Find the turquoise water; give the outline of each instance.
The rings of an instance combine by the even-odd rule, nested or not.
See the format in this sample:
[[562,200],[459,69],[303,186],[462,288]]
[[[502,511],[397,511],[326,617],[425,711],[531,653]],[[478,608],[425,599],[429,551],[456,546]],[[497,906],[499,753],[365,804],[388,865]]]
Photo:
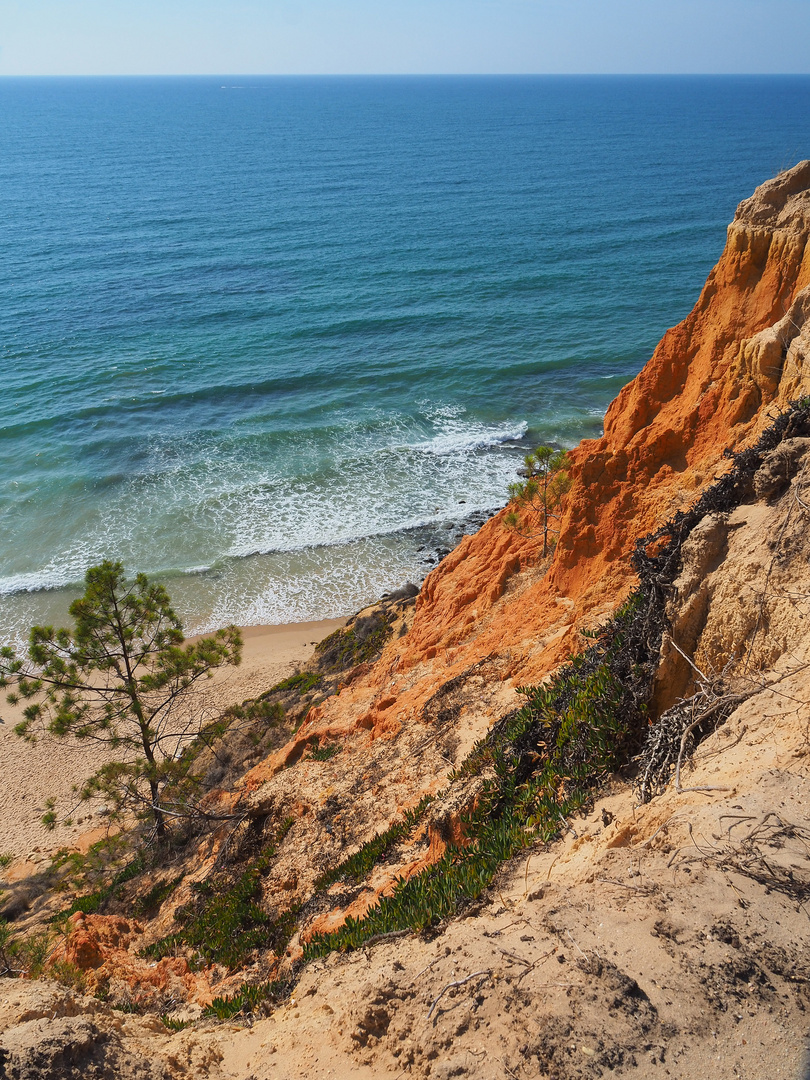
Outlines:
[[809,155],[810,78],[260,78],[0,80],[0,363],[0,638],[16,637],[34,621],[61,619],[87,567],[108,556],[164,579],[189,629],[342,615],[409,579],[418,581],[475,516],[504,504],[505,489],[527,447],[544,440],[569,445],[599,433],[606,404],[646,361],[664,330],[687,314],[722,247],[736,203],[767,177]]

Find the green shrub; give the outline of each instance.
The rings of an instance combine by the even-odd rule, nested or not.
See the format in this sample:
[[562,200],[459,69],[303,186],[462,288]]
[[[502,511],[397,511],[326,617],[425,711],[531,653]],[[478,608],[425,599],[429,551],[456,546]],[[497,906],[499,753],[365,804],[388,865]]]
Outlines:
[[170,1031],[175,1033],[183,1030],[190,1026],[190,1021],[185,1021],[173,1018],[163,1013],[160,1018],[165,1027]]
[[226,887],[224,881],[200,883],[196,891],[203,904],[193,903],[175,912],[175,919],[182,924],[182,929],[162,939],[144,950],[144,955],[158,959],[172,953],[182,946],[196,951],[195,960],[200,964],[220,963],[230,968],[238,967],[250,953],[264,944],[269,933],[272,919],[256,902],[261,894],[261,878],[269,867],[273,853],[268,853]]
[[175,911],[175,918],[182,928],[143,950],[143,956],[159,959],[185,947],[195,952],[194,962],[198,964],[218,963],[232,969],[242,966],[257,949],[282,952],[294,932],[299,908],[294,908],[274,918],[260,906],[261,880],[268,871],[276,855],[278,847],[294,823],[293,817],[287,817],[280,825],[273,846],[267,849],[245,870],[234,878],[221,874],[193,885],[194,901]]
[[21,974],[22,968],[19,959],[19,939],[7,922],[0,917],[0,977]]
[[222,1020],[229,1019],[243,1011],[252,1012],[263,1002],[268,1000],[279,1001],[289,996],[295,982],[295,978],[289,977],[258,984],[244,984],[233,996],[215,998],[203,1013],[203,1017],[212,1017]]

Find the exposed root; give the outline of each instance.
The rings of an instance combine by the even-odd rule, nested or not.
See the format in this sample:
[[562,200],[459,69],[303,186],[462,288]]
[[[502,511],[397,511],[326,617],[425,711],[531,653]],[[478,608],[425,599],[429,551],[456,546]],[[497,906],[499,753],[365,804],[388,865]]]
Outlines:
[[491,970],[486,970],[478,971],[460,980],[453,981],[445,986],[433,1001],[428,1012],[427,1017],[429,1019],[443,996],[451,989],[461,987],[479,977],[483,979],[490,978],[492,974]]
[[[720,815],[730,823],[726,831],[728,841],[704,851],[692,840],[700,853],[699,857],[679,858],[682,848],[674,853],[668,864],[691,862],[709,863],[723,870],[736,872],[762,885],[769,891],[780,892],[802,907],[810,900],[810,831],[806,827],[789,822],[775,812],[768,812],[759,821],[750,815]],[[731,833],[752,821],[756,822],[741,839],[734,839]]]

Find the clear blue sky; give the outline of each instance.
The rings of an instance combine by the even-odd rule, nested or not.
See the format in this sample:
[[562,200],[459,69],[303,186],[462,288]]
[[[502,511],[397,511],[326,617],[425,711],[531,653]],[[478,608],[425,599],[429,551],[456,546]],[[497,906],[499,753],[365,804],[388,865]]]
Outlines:
[[0,0],[0,75],[168,74],[453,73],[810,73],[810,0],[305,0]]

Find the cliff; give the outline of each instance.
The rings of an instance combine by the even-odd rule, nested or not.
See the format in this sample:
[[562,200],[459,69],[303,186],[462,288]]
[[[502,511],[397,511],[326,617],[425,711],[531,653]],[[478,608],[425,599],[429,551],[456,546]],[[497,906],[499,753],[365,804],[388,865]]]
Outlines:
[[[444,684],[475,677],[474,665],[485,663],[513,686],[538,681],[581,645],[578,629],[597,625],[616,607],[635,580],[630,558],[635,542],[694,500],[698,492],[728,465],[724,453],[752,442],[774,411],[807,392],[810,385],[804,365],[810,331],[810,162],[804,162],[764,184],[739,205],[723,252],[689,317],[666,334],[639,375],[623,389],[607,411],[602,439],[584,441],[572,452],[574,481],[551,566],[540,565],[537,543],[507,530],[499,513],[474,535],[465,538],[424,581],[407,634],[394,640],[374,668],[355,679],[350,687],[312,712],[301,738],[363,730],[372,739],[397,734]],[[273,760],[247,777],[248,787],[256,787],[277,768]]]
[[460,546],[425,581],[413,626],[398,663],[403,670],[443,653],[453,669],[491,651],[517,650],[514,673],[523,682],[540,677],[576,645],[575,628],[614,607],[632,579],[629,557],[635,542],[684,505],[724,466],[723,451],[744,445],[767,423],[768,405],[782,405],[806,392],[807,313],[810,306],[810,161],[767,182],[738,207],[721,260],[712,271],[692,312],[682,324],[667,332],[641,373],[621,391],[607,411],[602,439],[582,442],[574,452],[574,483],[554,560],[544,578],[522,590],[521,604],[497,604],[514,573],[537,562],[536,547],[514,536],[504,536],[500,516]]
[[[52,962],[82,974],[84,987],[150,1009],[196,1023],[194,1052],[212,1076],[379,1076],[385,1069],[423,1076],[490,1076],[497,1052],[509,1074],[561,1077],[692,1075],[793,1077],[799,1065],[810,973],[807,969],[810,831],[807,824],[810,579],[810,410],[788,407],[810,392],[805,365],[810,334],[810,161],[760,186],[737,210],[724,251],[687,320],[666,333],[647,365],[608,408],[602,437],[574,449],[573,482],[553,559],[541,561],[536,543],[506,529],[499,514],[461,544],[428,576],[417,598],[393,597],[365,613],[323,649],[308,691],[274,688],[287,709],[304,702],[301,725],[284,744],[209,801],[244,817],[238,826],[205,836],[171,865],[155,868],[100,915],[74,914]],[[654,672],[644,714],[652,734],[641,755],[642,790],[619,777],[590,791],[568,818],[510,862],[487,888],[466,885],[460,920],[423,919],[418,904],[407,928],[372,933],[360,951],[317,951],[319,935],[353,927],[408,880],[439,890],[461,861],[476,807],[502,813],[507,785],[492,793],[499,769],[515,773],[545,752],[543,740],[530,745],[488,743],[476,769],[468,766],[474,743],[508,731],[520,685],[538,683],[586,645],[580,631],[604,624],[637,585],[639,565],[647,566],[645,602],[658,613],[638,639]],[[234,938],[261,930],[267,948],[249,950],[241,963],[209,962],[209,945],[244,889],[266,914],[247,907]],[[7,1060],[31,1061],[34,1016],[22,1000],[8,1011]],[[221,1015],[273,1013],[251,1031],[226,1035],[199,1017],[217,996]],[[100,1006],[85,999],[61,1013],[106,1032]],[[594,729],[611,694],[624,690],[603,664]],[[162,1044],[154,1075],[186,1075]],[[558,774],[559,805],[571,806],[572,777]],[[528,766],[509,793],[517,802],[532,779]],[[151,915],[143,895],[167,897]],[[693,766],[687,726],[697,716]],[[637,541],[646,537],[643,562],[632,562]],[[109,1074],[127,1075],[111,1050]],[[369,647],[385,631],[382,653]],[[147,1038],[141,1023],[130,1038]]]

